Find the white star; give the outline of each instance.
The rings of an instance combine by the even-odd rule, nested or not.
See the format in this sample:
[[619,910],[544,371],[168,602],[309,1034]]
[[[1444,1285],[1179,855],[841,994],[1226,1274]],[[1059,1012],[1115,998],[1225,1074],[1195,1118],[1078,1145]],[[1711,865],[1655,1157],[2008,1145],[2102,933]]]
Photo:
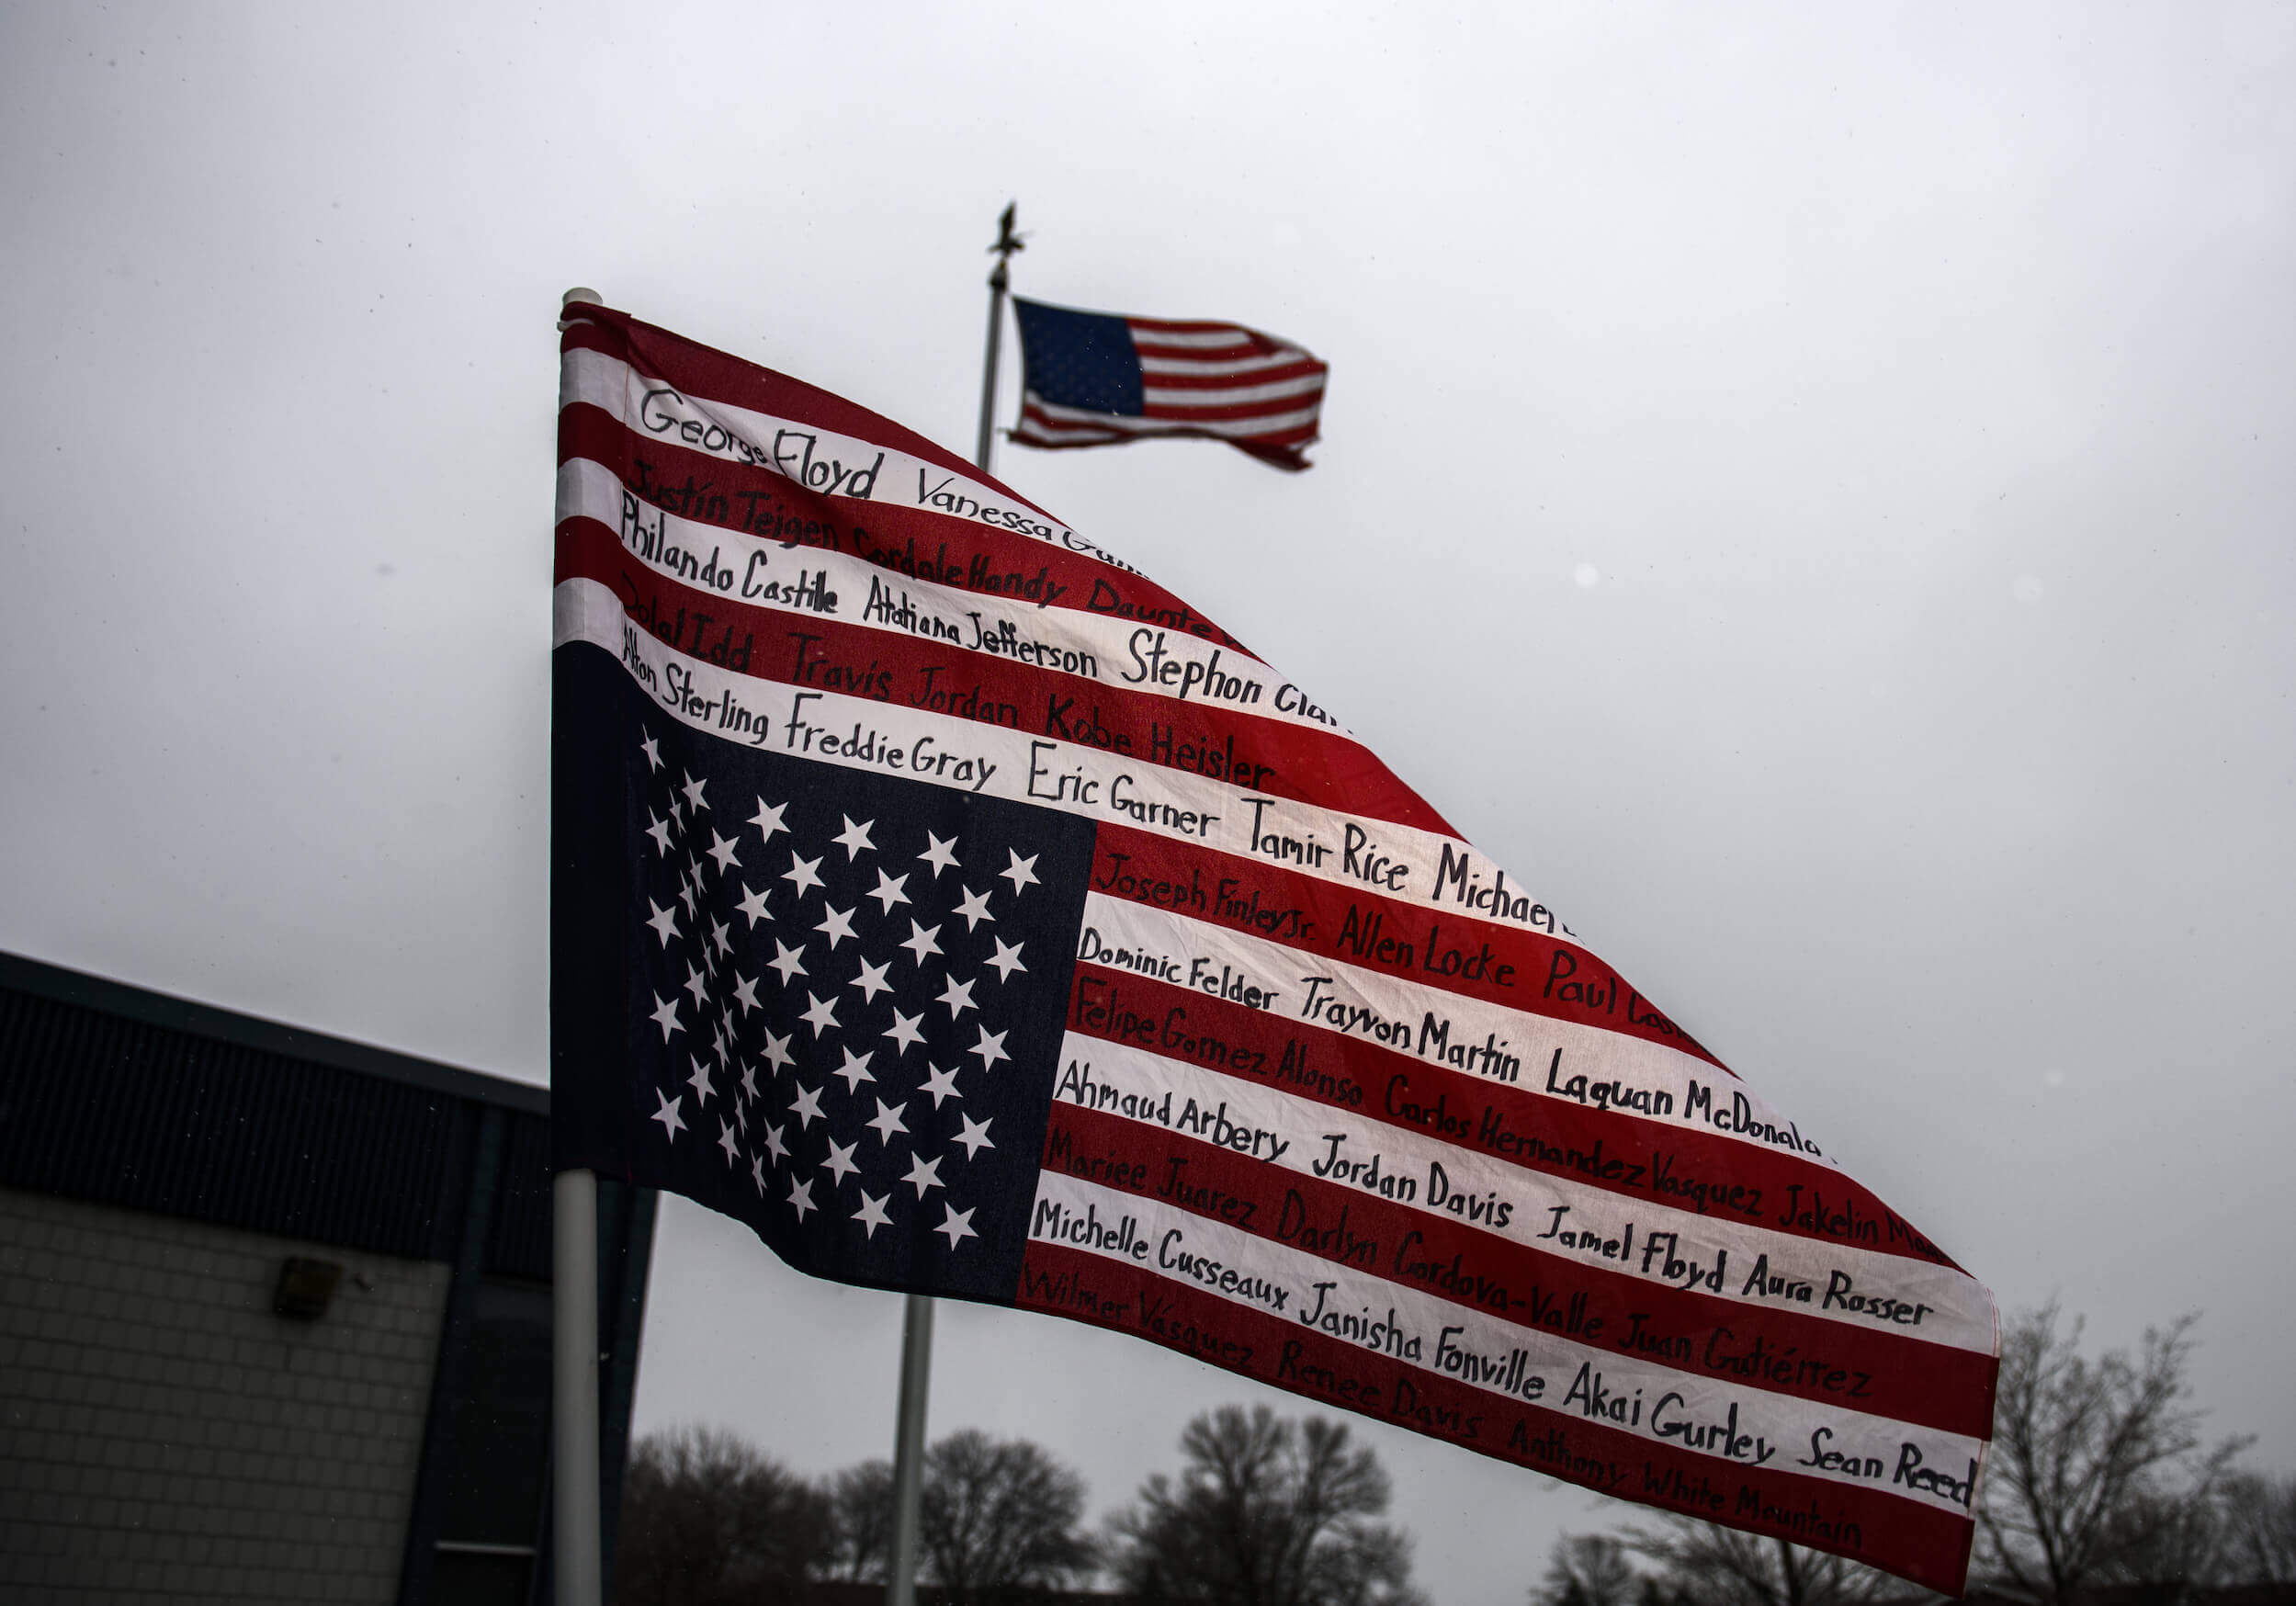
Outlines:
[[933,865],[935,877],[944,870],[956,866],[957,859],[953,850],[956,845],[956,838],[951,838],[944,842],[928,831],[928,847],[923,854],[918,855],[920,861]]
[[663,1125],[666,1137],[673,1142],[678,1131],[684,1127],[679,1112],[682,1101],[664,1092],[658,1092],[661,1107],[651,1118]]
[[957,1211],[951,1205],[944,1204],[945,1218],[944,1223],[932,1229],[948,1236],[950,1250],[954,1250],[963,1238],[979,1236],[968,1226],[975,1210]]
[[895,1042],[897,1057],[910,1046],[922,1042],[922,1034],[919,1028],[922,1019],[922,1012],[913,1017],[904,1015],[896,1008],[894,1012],[894,1024],[884,1035]]
[[730,1033],[727,1022],[720,1018],[714,1034],[714,1042],[718,1058],[722,1062],[727,1059],[728,1055]]
[[856,824],[847,816],[842,816],[845,831],[831,840],[846,848],[850,863],[864,849],[875,850],[869,835],[875,820]]
[[735,1137],[735,1127],[731,1122],[722,1124],[721,1137],[718,1143],[725,1154],[729,1164],[733,1164],[738,1157],[738,1148]]
[[964,1010],[978,1008],[971,996],[971,990],[978,978],[959,983],[952,973],[938,1001],[950,1008],[953,1020],[961,1016]]
[[683,1024],[677,1018],[677,1008],[673,998],[666,1001],[657,994],[657,1011],[650,1017],[662,1026],[663,1040],[665,1044],[673,1031],[683,1029]]
[[888,914],[896,903],[905,903],[910,901],[902,888],[908,877],[906,875],[897,877],[890,877],[881,868],[878,873],[878,886],[865,896],[878,899],[882,911]]
[[667,821],[654,818],[649,813],[650,826],[644,834],[653,839],[657,845],[658,856],[666,857],[671,850],[670,827]]
[[797,1090],[797,1095],[791,1113],[799,1120],[801,1132],[809,1128],[814,1119],[825,1119],[820,1107],[820,1090],[809,1089],[800,1086]]
[[994,917],[988,912],[988,892],[975,893],[966,888],[966,898],[959,902],[955,912],[965,917],[967,922],[967,932],[973,931],[983,919],[993,922]]
[[729,924],[713,920],[711,923],[711,945],[720,958],[730,952]]
[[808,1213],[817,1208],[810,1197],[810,1180],[799,1181],[793,1178],[788,1202],[796,1208],[798,1219],[802,1222]]
[[919,1091],[933,1096],[935,1109],[939,1109],[946,1097],[961,1097],[955,1085],[957,1070],[954,1069],[944,1070],[929,1066],[930,1075]]
[[641,751],[649,763],[650,773],[658,772],[661,764],[657,739],[650,736],[640,741]]
[[876,1080],[868,1067],[873,1057],[869,1054],[857,1054],[849,1047],[844,1053],[844,1064],[830,1074],[843,1078],[847,1081],[849,1094],[857,1089],[860,1082]]
[[653,917],[644,923],[658,932],[662,946],[666,947],[674,935],[678,934],[674,914],[672,910],[651,903],[650,899],[650,906],[653,910]]
[[852,924],[853,911],[838,910],[828,905],[825,900],[825,919],[813,929],[830,936],[832,952],[841,940],[854,939],[856,935]]
[[983,1070],[992,1069],[995,1062],[1011,1057],[1002,1047],[1004,1038],[1009,1033],[990,1034],[984,1025],[980,1030],[980,1040],[970,1052],[983,1058]]
[[1008,980],[1012,970],[1026,971],[1027,967],[1019,959],[1024,944],[1017,943],[1008,947],[1001,939],[992,939],[997,952],[984,964],[999,970],[1001,980]]
[[864,1189],[862,1206],[853,1218],[865,1225],[867,1237],[873,1238],[875,1229],[880,1226],[889,1226],[889,1219],[884,1208],[885,1198],[868,1195]]
[[707,807],[703,797],[705,783],[693,777],[690,773],[686,771],[686,778],[682,789],[690,806],[697,814]]
[[778,971],[785,985],[795,976],[808,974],[801,959],[802,946],[792,948],[775,939],[776,957],[769,963],[769,967]]
[[693,995],[698,1007],[705,1001],[707,989],[707,976],[700,967],[689,964],[689,978],[684,986],[684,990]]
[[865,1000],[872,1002],[877,993],[892,990],[885,978],[890,963],[872,967],[864,956],[860,961],[858,975],[851,985],[864,991]]
[[757,1003],[755,990],[758,984],[756,979],[742,978],[737,970],[734,974],[735,983],[733,993],[733,1001],[741,1011],[744,1016]]
[[670,801],[670,805],[673,820],[683,825],[684,818],[684,805],[673,795]]
[[838,1024],[834,1012],[834,997],[828,1001],[808,993],[811,1007],[799,1017],[811,1025],[817,1037]]
[[810,888],[822,886],[821,879],[818,873],[818,867],[821,862],[820,856],[809,861],[793,852],[791,868],[779,877],[795,883],[799,898]]
[[709,1069],[704,1060],[697,1057],[693,1059],[693,1073],[689,1080],[689,1083],[696,1093],[697,1108],[706,1108],[710,1095],[714,1090],[709,1076]]
[[758,1094],[754,1080],[757,1068],[752,1064],[743,1066],[741,1081],[741,1091],[745,1103]]
[[851,1159],[858,1143],[840,1146],[832,1138],[830,1142],[830,1155],[823,1166],[833,1175],[832,1188],[849,1174],[862,1168]]
[[795,1063],[787,1048],[791,1036],[777,1036],[768,1030],[764,1034],[766,1040],[764,1053],[766,1059],[776,1070],[788,1069]]
[[864,1125],[877,1130],[881,1145],[889,1143],[891,1137],[897,1134],[906,1135],[907,1131],[902,1116],[902,1104],[877,1100],[878,1115]]
[[1038,878],[1032,870],[1039,855],[1031,855],[1024,860],[1015,850],[1009,850],[1011,864],[1007,870],[998,873],[1000,877],[1012,880],[1016,897],[1027,885],[1038,884]]
[[783,1137],[783,1126],[767,1124],[764,1127],[766,1148],[771,1157],[776,1163],[787,1159],[787,1151]]
[[954,1141],[967,1148],[967,1159],[973,1158],[978,1148],[996,1148],[987,1134],[993,1116],[976,1125],[969,1117],[961,1117],[961,1130]]
[[944,1186],[937,1175],[938,1159],[927,1162],[921,1154],[913,1156],[911,1167],[903,1180],[913,1185],[920,1200],[928,1188]]
[[750,822],[762,831],[764,840],[769,843],[773,834],[787,831],[782,820],[786,805],[766,805],[761,795],[758,805],[758,810]]
[[720,874],[738,864],[736,843],[717,833],[713,828],[711,834],[714,843],[707,851],[708,856],[717,861]]
[[682,878],[676,899],[684,907],[689,917],[696,912],[696,894],[697,890],[696,884],[689,878]]
[[753,1157],[751,1165],[753,1185],[759,1193],[763,1195],[764,1160],[763,1157]]
[[747,917],[750,930],[753,930],[759,919],[771,919],[765,906],[769,888],[752,891],[743,884],[743,897],[739,900],[738,911]]
[[924,927],[912,919],[910,922],[912,931],[911,938],[897,945],[911,950],[916,965],[922,967],[927,957],[941,953],[937,940],[938,925]]

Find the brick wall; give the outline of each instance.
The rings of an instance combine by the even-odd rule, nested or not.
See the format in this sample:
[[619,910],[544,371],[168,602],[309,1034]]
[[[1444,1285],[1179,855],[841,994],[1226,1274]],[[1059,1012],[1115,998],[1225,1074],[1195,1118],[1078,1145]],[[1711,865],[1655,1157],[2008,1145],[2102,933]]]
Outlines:
[[[392,1601],[395,1597],[450,1268],[0,1188],[0,1599],[13,1603],[213,1600]],[[275,1317],[270,1303],[282,1260],[297,1253],[338,1261],[346,1271],[326,1315],[311,1323]]]

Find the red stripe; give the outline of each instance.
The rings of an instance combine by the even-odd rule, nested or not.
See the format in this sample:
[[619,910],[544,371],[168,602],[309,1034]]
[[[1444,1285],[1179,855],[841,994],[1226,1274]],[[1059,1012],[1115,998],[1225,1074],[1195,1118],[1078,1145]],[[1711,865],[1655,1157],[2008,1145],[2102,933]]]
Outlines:
[[1044,1167],[1172,1205],[1279,1244],[1517,1324],[1668,1365],[1687,1374],[1981,1439],[1988,1436],[1996,1359],[1892,1332],[1858,1329],[1789,1309],[1752,1306],[1559,1256],[1472,1227],[1438,1210],[1413,1208],[1354,1188],[1277,1169],[1255,1158],[1156,1125],[1056,1101],[1047,1131]]
[[[1193,918],[1276,941],[1304,952],[1533,1014],[1593,1026],[1679,1049],[1727,1070],[1714,1057],[1662,1014],[1600,958],[1579,945],[1535,932],[1481,920],[1465,910],[1432,909],[1383,897],[1367,887],[1340,886],[1256,857],[1247,860],[1258,896],[1248,903],[1228,903],[1205,890],[1240,868],[1236,857],[1115,825],[1103,825],[1097,841],[1091,884],[1096,890],[1153,907],[1177,909]],[[1328,864],[1376,886],[1386,864],[1376,838],[1367,833],[1328,845]],[[1335,775],[1329,796],[1346,798],[1362,778]]]
[[[675,650],[698,656],[724,650],[732,670],[754,680],[854,695],[1097,747],[1141,763],[1244,785],[1311,804],[1342,797],[1354,811],[1449,835],[1448,828],[1428,805],[1351,740],[1315,727],[1289,725],[1209,704],[1153,696],[1077,675],[824,616],[766,608],[665,577],[631,556],[612,529],[588,517],[573,517],[559,526],[556,580],[591,579],[613,590],[639,627]],[[795,554],[751,577],[744,564],[732,572],[736,589],[750,577],[795,582],[804,556]]]
[[1173,334],[1233,334],[1257,339],[1266,338],[1247,328],[1224,321],[1172,320],[1125,315],[1125,321],[1136,333],[1143,330]]
[[1049,605],[1177,629],[1240,652],[1250,650],[1236,638],[1154,582],[1075,550],[929,508],[816,495],[770,469],[751,468],[679,447],[629,428],[616,415],[586,404],[572,404],[560,411],[559,462],[584,458],[607,467],[650,506],[745,533],[849,553],[891,571],[985,594],[1011,594],[984,577],[1042,575],[1063,591]]
[[1290,415],[1306,408],[1319,408],[1323,395],[1319,390],[1294,396],[1228,404],[1145,402],[1143,416],[1152,419],[1203,423],[1248,421],[1256,418],[1273,418]]
[[[1906,1499],[1785,1472],[1744,1473],[1717,1458],[1663,1446],[1562,1411],[1521,1404],[1173,1281],[1146,1267],[1033,1238],[1026,1249],[1015,1305],[1138,1337],[1322,1404],[1363,1414],[1581,1486],[1848,1555],[1951,1595],[1962,1593],[1973,1529],[1971,1521]],[[1807,1513],[1835,1536],[1804,1524],[1785,1513]]]
[[[1215,391],[1278,382],[1329,372],[1325,365],[1314,359],[1304,357],[1297,362],[1272,368],[1250,370],[1240,374],[1180,374],[1162,372],[1143,375],[1146,388],[1197,389]],[[1235,359],[1223,357],[1205,360],[1224,362]]]
[[[1825,1244],[1844,1245],[1960,1270],[1865,1190],[1841,1174],[1789,1153],[1690,1126],[1672,1126],[1487,1080],[1358,1039],[1286,1021],[1270,1012],[1114,968],[1079,962],[1066,1023],[1070,1031],[1261,1082],[1282,1092],[1400,1129],[1411,1129],[1524,1169],[1618,1194]],[[1815,1200],[1823,1212],[1795,1209]]]
[[[1149,420],[1156,427],[1137,430],[1096,432],[1093,439],[1066,438],[1039,442],[1031,438],[1029,444],[1040,444],[1057,449],[1071,446],[1125,444],[1134,440],[1186,437],[1215,439],[1248,450],[1310,444],[1318,438],[1318,425],[1314,422],[1280,431],[1267,431],[1241,436],[1216,433],[1173,421]],[[1089,424],[1056,419],[1033,407],[1024,407],[1024,416],[1049,427],[1057,426],[1064,431],[1093,428]],[[1016,429],[1014,438],[1026,438]]]

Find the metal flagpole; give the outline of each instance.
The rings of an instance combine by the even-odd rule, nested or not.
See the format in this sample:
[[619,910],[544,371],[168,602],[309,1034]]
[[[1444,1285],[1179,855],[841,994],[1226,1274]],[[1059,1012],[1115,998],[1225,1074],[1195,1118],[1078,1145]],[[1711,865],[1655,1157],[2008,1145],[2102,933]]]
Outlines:
[[[553,1340],[553,1594],[558,1606],[603,1606],[596,1177],[590,1170],[558,1171],[553,1183],[552,1327]],[[604,304],[597,291],[577,287],[565,292],[561,305]]]
[[[914,1606],[920,1530],[923,1444],[930,1377],[933,1306],[931,1298],[912,1294],[906,1297],[897,1420],[894,1473],[894,1524],[888,1570],[888,1606]],[[990,293],[975,464],[985,473],[991,464],[994,440],[993,425],[1003,311],[1009,285],[1009,256],[1024,248],[1022,238],[1013,232],[1017,203],[1009,203],[999,220],[999,240],[988,250],[998,257],[988,281]]]

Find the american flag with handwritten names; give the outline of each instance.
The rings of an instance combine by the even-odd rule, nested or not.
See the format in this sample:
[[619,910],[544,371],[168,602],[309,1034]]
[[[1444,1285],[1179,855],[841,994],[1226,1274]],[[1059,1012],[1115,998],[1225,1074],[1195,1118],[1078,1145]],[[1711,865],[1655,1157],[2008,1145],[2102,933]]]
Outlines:
[[1296,471],[1310,467],[1304,450],[1318,439],[1328,366],[1293,343],[1230,322],[1154,319],[1091,312],[1015,299],[1024,357],[1024,389],[1020,418],[1010,437],[1021,445],[1054,449],[1120,444],[1155,436],[1195,436],[1222,440],[1274,466]]
[[1589,948],[1532,888],[1469,845],[1313,697],[1183,600],[956,455],[851,402],[600,306],[571,309],[562,343],[554,654],[552,1058],[558,1163],[677,1192],[745,1222],[788,1264],[843,1282],[1017,1306],[1126,1332],[1261,1382],[1605,1493],[1855,1557],[1948,1593],[1963,1586],[1998,1358],[1988,1292]]

